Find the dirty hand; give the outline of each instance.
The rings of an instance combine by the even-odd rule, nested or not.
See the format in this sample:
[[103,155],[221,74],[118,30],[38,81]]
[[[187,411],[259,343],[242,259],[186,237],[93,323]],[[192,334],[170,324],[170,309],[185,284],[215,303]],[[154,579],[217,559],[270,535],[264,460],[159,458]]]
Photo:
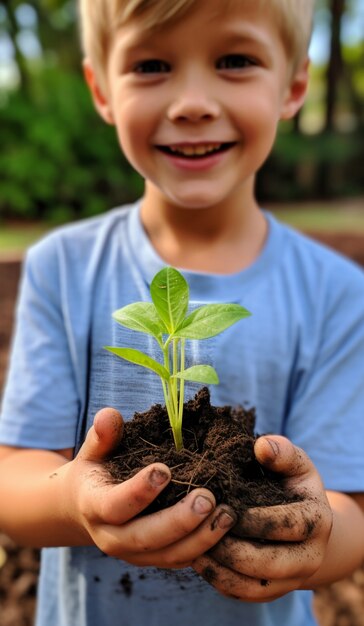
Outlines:
[[114,409],[105,408],[98,412],[84,443],[75,459],[63,466],[61,471],[66,473],[67,492],[64,497],[72,514],[72,523],[76,525],[78,537],[87,544],[96,544],[104,553],[137,565],[147,566],[151,565],[167,568],[185,567],[203,553],[212,548],[235,523],[236,518],[229,508],[222,505],[217,507],[212,493],[205,489],[196,489],[175,505],[162,511],[141,517],[136,516],[150,504],[167,485],[171,478],[169,467],[158,462],[143,469],[131,479],[119,484],[112,483],[103,463],[122,438],[123,426],[121,415]]
[[238,522],[232,532],[206,554],[196,559],[193,565],[196,571],[224,595],[251,602],[265,602],[273,600],[295,589],[309,587],[308,580],[320,567],[323,562],[332,527],[332,513],[319,474],[306,454],[287,439],[280,436],[266,436],[258,439],[255,445],[255,454],[258,461],[264,466],[285,476],[285,483],[288,488],[301,495],[303,501],[279,506],[250,508]]

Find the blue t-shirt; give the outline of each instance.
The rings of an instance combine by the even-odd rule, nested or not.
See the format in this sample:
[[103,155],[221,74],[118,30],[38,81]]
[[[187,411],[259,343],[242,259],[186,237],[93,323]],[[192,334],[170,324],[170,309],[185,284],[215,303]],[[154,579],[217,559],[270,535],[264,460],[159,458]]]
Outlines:
[[[351,492],[364,491],[364,273],[352,263],[277,222],[268,212],[269,235],[259,258],[246,270],[229,276],[184,272],[190,286],[192,307],[208,302],[239,302],[253,314],[218,337],[187,345],[187,363],[209,363],[217,369],[221,384],[211,389],[213,404],[257,407],[257,431],[281,433],[306,450],[316,465],[328,489]],[[52,449],[79,447],[98,409],[112,405],[121,411],[125,419],[163,399],[159,380],[153,373],[131,365],[102,349],[106,345],[129,345],[160,358],[153,338],[120,327],[111,317],[113,311],[131,302],[149,299],[150,280],[164,264],[151,245],[140,223],[139,205],[117,209],[105,215],[59,229],[32,248],[27,255],[17,313],[17,327],[0,423],[0,441],[7,445]],[[37,618],[37,626],[155,626],[169,622],[176,626],[235,626],[249,624],[256,626],[308,626],[316,624],[311,610],[312,592],[294,592],[271,603],[249,604],[224,597],[191,570],[170,571],[153,568],[138,568],[106,556],[94,547],[43,549]],[[196,385],[187,385],[187,397],[196,391]]]

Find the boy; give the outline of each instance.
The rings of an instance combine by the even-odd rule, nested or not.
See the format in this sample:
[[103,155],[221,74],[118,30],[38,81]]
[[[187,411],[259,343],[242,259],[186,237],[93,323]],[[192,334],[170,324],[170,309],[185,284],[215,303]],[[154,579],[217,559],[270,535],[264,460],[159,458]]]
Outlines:
[[[155,0],[82,0],[81,13],[85,51],[85,73],[97,110],[105,121],[114,125],[124,154],[147,181],[141,202],[54,233],[30,251],[24,272],[15,340],[1,422],[0,487],[0,526],[20,543],[49,547],[43,551],[37,626],[77,626],[182,624],[201,625],[308,626],[315,623],[309,590],[344,576],[362,563],[364,551],[363,459],[364,277],[357,267],[282,226],[256,205],[253,178],[271,150],[279,120],[291,118],[303,103],[307,82],[307,52],[313,4],[310,0]],[[132,339],[111,320],[111,312],[132,301],[148,298],[148,284],[157,270],[167,264],[182,268],[189,280],[193,302],[240,301],[254,313],[244,325],[198,347],[192,345],[188,358],[215,363],[222,382],[211,396],[215,404],[246,404],[257,407],[257,431],[276,434],[258,439],[255,451],[259,462],[284,475],[288,483],[304,495],[301,503],[270,509],[252,509],[240,521],[224,503],[216,507],[212,493],[198,488],[170,509],[145,517],[137,516],[170,480],[170,470],[160,463],[149,467],[121,485],[110,486],[101,464],[122,436],[122,422],[116,406],[125,418],[161,399],[157,379],[105,353],[103,345],[130,344]],[[240,538],[227,532],[235,523]]]

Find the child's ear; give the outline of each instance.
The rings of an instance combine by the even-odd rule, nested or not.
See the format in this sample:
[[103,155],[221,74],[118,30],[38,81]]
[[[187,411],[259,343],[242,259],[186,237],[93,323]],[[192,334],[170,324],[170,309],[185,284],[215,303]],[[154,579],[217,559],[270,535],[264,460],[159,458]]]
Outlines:
[[285,120],[293,118],[302,106],[305,100],[308,84],[309,76],[308,78],[309,60],[307,58],[295,72],[287,88],[286,93],[283,99],[280,119]]
[[91,93],[95,107],[98,112],[104,121],[109,124],[114,125],[114,120],[112,111],[107,98],[103,93],[99,85],[94,71],[89,59],[85,58],[83,62],[83,70],[85,79]]

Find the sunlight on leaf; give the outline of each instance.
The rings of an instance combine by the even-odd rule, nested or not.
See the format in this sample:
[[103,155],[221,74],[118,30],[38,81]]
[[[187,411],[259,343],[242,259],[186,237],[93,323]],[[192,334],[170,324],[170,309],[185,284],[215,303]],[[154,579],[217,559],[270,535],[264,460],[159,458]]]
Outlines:
[[175,333],[176,336],[191,339],[206,339],[217,335],[225,330],[240,320],[251,315],[249,311],[237,304],[212,304],[201,307],[190,314],[183,322]]
[[189,368],[171,377],[193,382],[208,384],[219,384],[219,379],[216,370],[212,367],[208,365],[197,365]]
[[165,324],[169,332],[172,333],[176,330],[184,318],[187,312],[189,297],[189,288],[185,279],[178,271],[171,267],[167,267],[158,272],[152,281],[150,291],[152,299],[160,317]]
[[159,316],[153,303],[137,302],[126,306],[114,312],[113,317],[118,323],[130,329],[149,334],[156,338],[159,341],[164,333],[168,332]]
[[168,381],[170,377],[168,370],[162,365],[147,355],[146,355],[138,350],[130,348],[124,348],[105,346],[104,348],[110,352],[123,359],[133,363],[150,369],[160,376],[164,380]]

